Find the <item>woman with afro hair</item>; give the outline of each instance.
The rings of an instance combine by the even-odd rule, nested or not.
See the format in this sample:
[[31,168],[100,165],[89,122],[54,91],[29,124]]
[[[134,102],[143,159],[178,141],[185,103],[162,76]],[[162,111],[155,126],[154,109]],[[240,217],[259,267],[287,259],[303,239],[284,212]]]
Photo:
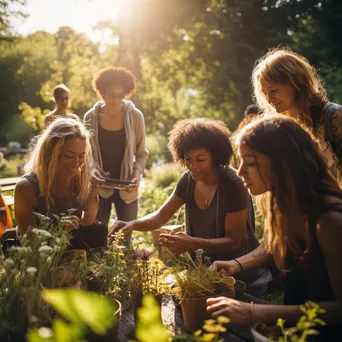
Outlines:
[[[92,84],[93,88],[101,99],[84,115],[85,126],[92,131],[91,145],[94,159],[91,170],[92,180],[95,184],[102,185],[105,176],[110,178],[131,181],[137,187],[127,190],[111,190],[99,189],[100,200],[97,219],[108,226],[112,204],[114,203],[118,220],[130,221],[137,218],[138,204],[138,189],[141,176],[143,172],[148,155],[145,145],[145,124],[142,112],[136,108],[133,102],[127,99],[135,92],[135,76],[125,68],[119,67],[108,67],[95,74]],[[127,236],[127,245],[130,241],[130,236]]]
[[[148,216],[129,222],[116,222],[112,227],[109,233],[109,243],[113,238],[113,234],[120,230],[130,235],[133,230],[144,231],[149,231],[161,228],[185,203],[185,221],[186,231],[177,233],[173,235],[160,234],[160,242],[174,253],[194,252],[198,249],[203,249],[212,261],[219,260],[231,260],[246,254],[259,245],[254,233],[254,214],[251,199],[242,181],[236,174],[236,170],[228,165],[233,152],[232,146],[229,138],[230,132],[222,122],[202,118],[179,121],[170,133],[169,148],[175,162],[179,163],[188,169],[182,176],[172,194],[158,210]],[[259,296],[264,293],[272,277],[268,268],[261,268],[239,273],[238,278],[246,283],[248,293]]]

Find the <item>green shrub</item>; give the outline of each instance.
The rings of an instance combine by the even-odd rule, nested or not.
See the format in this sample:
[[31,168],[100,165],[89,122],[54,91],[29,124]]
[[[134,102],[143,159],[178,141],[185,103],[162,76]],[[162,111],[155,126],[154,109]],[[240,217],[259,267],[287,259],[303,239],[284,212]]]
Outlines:
[[146,164],[146,169],[150,170],[152,166],[156,164],[159,165],[159,164],[171,161],[171,156],[169,152],[167,147],[168,141],[167,137],[158,135],[148,135],[146,138],[146,146],[149,151],[149,157]]
[[177,183],[181,177],[182,173],[184,172],[182,168],[178,164],[172,163],[168,163],[155,168],[151,169],[147,175],[148,179],[153,182],[154,187],[162,189],[164,189],[170,186],[177,184]]

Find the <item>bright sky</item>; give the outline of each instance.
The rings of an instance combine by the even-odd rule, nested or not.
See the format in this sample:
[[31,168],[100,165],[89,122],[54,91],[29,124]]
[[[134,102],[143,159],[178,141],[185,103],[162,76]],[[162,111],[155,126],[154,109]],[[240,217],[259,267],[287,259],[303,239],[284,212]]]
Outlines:
[[13,9],[21,8],[25,13],[30,14],[28,18],[24,20],[13,19],[12,22],[15,29],[19,34],[26,35],[34,32],[38,30],[42,30],[54,33],[62,26],[72,26],[76,31],[86,33],[92,39],[97,40],[102,39],[94,33],[92,28],[97,22],[101,21],[110,20],[114,22],[118,22],[122,11],[129,11],[132,5],[131,0],[27,0],[26,6],[12,6]]

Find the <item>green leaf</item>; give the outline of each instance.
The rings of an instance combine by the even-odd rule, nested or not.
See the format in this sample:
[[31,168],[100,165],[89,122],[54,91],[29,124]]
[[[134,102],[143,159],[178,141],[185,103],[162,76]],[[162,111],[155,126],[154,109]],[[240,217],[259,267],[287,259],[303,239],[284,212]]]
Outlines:
[[84,324],[90,327],[95,333],[104,335],[107,329],[115,324],[118,317],[114,317],[114,314],[117,309],[117,305],[110,301],[106,298],[98,294],[74,289],[54,289],[50,290],[44,290],[42,295],[44,300],[54,307],[58,313],[76,325]]

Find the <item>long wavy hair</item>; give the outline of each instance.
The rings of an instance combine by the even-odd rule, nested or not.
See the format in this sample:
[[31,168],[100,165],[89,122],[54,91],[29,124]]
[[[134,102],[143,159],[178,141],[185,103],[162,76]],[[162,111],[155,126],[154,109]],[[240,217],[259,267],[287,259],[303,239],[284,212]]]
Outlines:
[[307,129],[303,128],[292,119],[282,115],[276,114],[261,119],[246,126],[237,137],[237,144],[247,146],[256,151],[265,155],[271,159],[272,171],[274,178],[272,189],[258,198],[258,204],[265,219],[264,238],[264,243],[267,250],[271,251],[279,268],[284,270],[286,264],[285,260],[287,256],[295,256],[302,255],[305,249],[307,217],[314,203],[319,197],[317,190],[331,178],[323,156],[315,139]]
[[72,180],[71,191],[73,192],[70,194],[78,203],[83,203],[88,199],[90,188],[90,179],[89,166],[92,161],[91,147],[89,140],[89,133],[82,123],[73,119],[63,118],[58,118],[39,136],[29,155],[28,161],[25,166],[25,171],[35,173],[37,177],[40,191],[40,195],[46,199],[47,210],[50,210],[54,206],[53,194],[56,188],[56,172],[61,152],[67,139],[75,138],[84,139],[86,142],[86,148],[84,162],[77,172],[76,176]]
[[319,105],[327,101],[326,92],[318,75],[315,69],[305,57],[287,48],[277,48],[271,50],[257,61],[252,74],[252,81],[255,100],[260,108],[265,112],[274,112],[273,108],[268,102],[265,94],[261,90],[260,80],[262,79],[270,83],[283,84],[291,86],[296,92],[295,105],[300,111],[301,115],[298,119],[308,127],[312,128],[313,119],[310,114],[311,108]]

